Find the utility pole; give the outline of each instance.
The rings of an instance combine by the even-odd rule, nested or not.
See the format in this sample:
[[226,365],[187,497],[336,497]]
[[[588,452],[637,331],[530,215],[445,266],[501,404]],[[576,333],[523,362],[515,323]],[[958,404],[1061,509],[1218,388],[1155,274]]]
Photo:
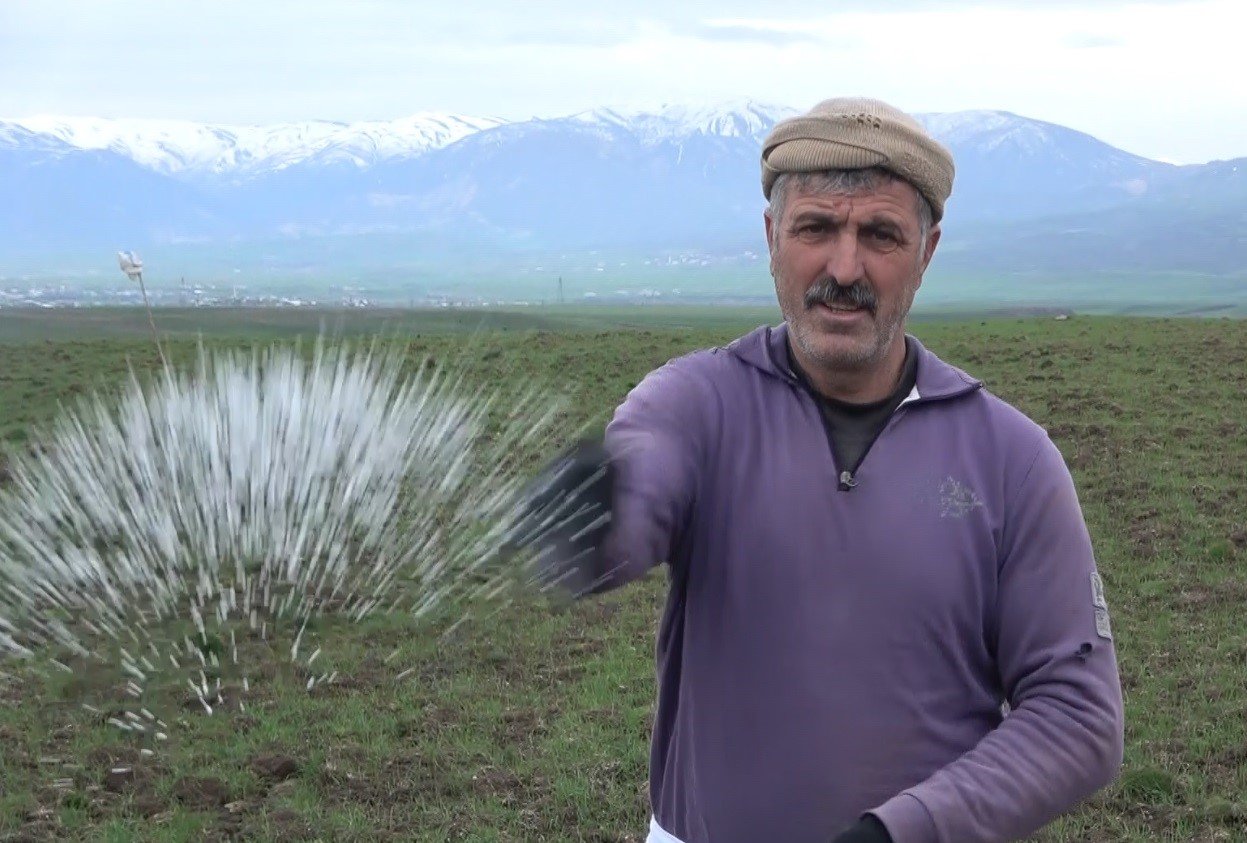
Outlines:
[[559,276],[558,281],[558,300],[559,304],[564,304],[564,291],[563,280],[562,276]]

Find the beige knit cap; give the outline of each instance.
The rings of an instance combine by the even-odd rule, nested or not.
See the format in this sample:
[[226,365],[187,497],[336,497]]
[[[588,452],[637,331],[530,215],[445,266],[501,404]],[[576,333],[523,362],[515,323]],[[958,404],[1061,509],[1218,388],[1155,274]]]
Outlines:
[[927,134],[921,125],[907,114],[881,101],[868,98],[845,98],[825,99],[806,114],[782,121],[774,126],[763,144],[761,160],[763,194],[768,200],[775,181],[781,173],[881,167],[895,174],[914,186],[929,201],[936,223],[942,218],[945,202],[951,193],[954,175],[954,163],[950,152]]

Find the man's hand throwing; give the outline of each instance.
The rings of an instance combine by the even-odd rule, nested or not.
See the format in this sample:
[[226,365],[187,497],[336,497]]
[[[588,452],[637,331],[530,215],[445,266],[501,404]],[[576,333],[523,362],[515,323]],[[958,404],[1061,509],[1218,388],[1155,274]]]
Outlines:
[[614,477],[609,454],[600,441],[582,440],[548,464],[521,494],[517,515],[508,533],[506,548],[509,553],[531,551],[532,580],[537,587],[579,597],[591,591],[598,580],[598,547],[609,531]]
[[891,836],[881,821],[873,815],[867,815],[852,826],[834,838],[833,843],[893,843]]

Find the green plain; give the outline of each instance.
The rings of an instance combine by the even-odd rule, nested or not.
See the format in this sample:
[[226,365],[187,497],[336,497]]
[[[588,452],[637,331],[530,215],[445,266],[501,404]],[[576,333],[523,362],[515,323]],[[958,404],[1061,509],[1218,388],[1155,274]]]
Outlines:
[[[359,625],[325,619],[319,633],[341,680],[310,693],[277,655],[270,656],[269,679],[246,712],[189,710],[154,757],[139,756],[131,740],[78,706],[83,694],[105,690],[109,676],[45,674],[19,662],[0,663],[0,838],[109,840],[294,839],[355,840],[643,840],[648,816],[646,766],[654,689],[652,653],[665,582],[659,570],[638,585],[564,608],[526,600],[446,634],[446,618],[377,617]],[[970,371],[1049,430],[1074,473],[1109,596],[1127,706],[1127,756],[1119,782],[1034,838],[1045,841],[1247,841],[1247,625],[1247,321],[1117,318],[1069,317],[919,319],[912,331],[945,359]],[[568,308],[416,311],[184,310],[156,314],[178,366],[193,358],[196,339],[233,346],[314,336],[322,327],[343,336],[391,335],[403,339],[414,362],[427,358],[462,360],[481,389],[515,377],[558,386],[570,398],[567,430],[600,428],[630,387],[654,367],[691,349],[722,343],[778,316],[773,308]],[[0,440],[20,449],[63,403],[157,365],[141,310],[0,311]],[[121,763],[141,771],[130,784],[110,790],[107,771]],[[281,778],[264,773],[264,760],[288,757],[298,770]],[[530,455],[531,467],[566,444],[561,439]]]

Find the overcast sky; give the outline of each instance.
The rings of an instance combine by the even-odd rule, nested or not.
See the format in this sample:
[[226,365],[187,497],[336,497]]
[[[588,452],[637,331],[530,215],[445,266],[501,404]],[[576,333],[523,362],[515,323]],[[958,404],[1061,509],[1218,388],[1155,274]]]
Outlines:
[[823,3],[655,0],[593,4],[580,0],[526,3],[492,0],[0,0],[0,117],[52,114],[175,118],[224,123],[264,123],[313,119],[389,119],[427,110],[506,118],[557,116],[600,106],[631,108],[746,98],[803,108],[832,95],[859,94],[880,97],[910,111],[1001,109],[1078,128],[1131,152],[1180,163],[1247,156],[1247,59],[1243,59],[1247,4],[1239,0],[1031,2],[975,0]]

